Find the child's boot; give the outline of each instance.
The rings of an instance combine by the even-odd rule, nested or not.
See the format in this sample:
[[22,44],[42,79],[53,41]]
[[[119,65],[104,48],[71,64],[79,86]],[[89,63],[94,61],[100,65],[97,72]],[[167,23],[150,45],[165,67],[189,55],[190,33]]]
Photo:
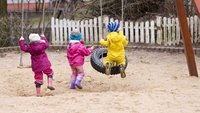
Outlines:
[[110,63],[106,63],[105,68],[105,73],[106,75],[110,75],[111,71],[111,64]]
[[121,64],[119,68],[120,68],[120,70],[121,78],[125,78],[126,77],[125,70],[124,66]]
[[72,89],[76,89],[75,84],[76,79],[72,79],[70,83],[70,87],[68,88]]
[[75,84],[76,79],[77,75],[76,74],[72,74],[70,79],[71,79],[69,88],[72,89],[76,89]]
[[53,76],[54,75],[47,75],[47,80],[48,84],[47,88],[51,90],[55,90],[56,89],[52,86]]
[[39,97],[41,96],[41,92],[40,88],[36,88],[36,96]]
[[79,74],[76,79],[75,83],[76,87],[79,87],[77,88],[82,89],[81,82],[83,78],[84,77]]
[[36,82],[35,81],[36,89],[36,96],[39,97],[41,96],[41,89],[40,91],[41,87],[41,84]]

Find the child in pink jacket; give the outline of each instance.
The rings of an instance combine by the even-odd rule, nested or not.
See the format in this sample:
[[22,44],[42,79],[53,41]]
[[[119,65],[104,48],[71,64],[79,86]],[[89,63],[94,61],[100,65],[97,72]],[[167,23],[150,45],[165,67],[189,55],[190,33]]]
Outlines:
[[51,90],[52,90],[56,89],[52,86],[53,70],[51,68],[51,64],[49,60],[45,51],[48,47],[48,42],[45,36],[43,35],[39,36],[38,34],[31,33],[29,36],[30,43],[26,45],[23,37],[20,38],[19,42],[21,50],[26,52],[30,53],[31,57],[31,63],[32,71],[33,71],[35,76],[33,77],[35,78],[36,94],[38,96],[40,96],[40,88],[43,83],[43,73],[47,75],[48,86],[47,88]]
[[76,87],[80,89],[82,89],[81,82],[83,79],[84,75],[84,71],[83,67],[84,63],[84,56],[86,56],[90,55],[93,49],[93,45],[91,48],[86,48],[84,44],[83,43],[82,41],[81,43],[82,36],[80,32],[78,31],[80,30],[75,29],[70,35],[70,41],[67,47],[67,55],[68,61],[72,71],[71,78],[70,89],[75,89]]

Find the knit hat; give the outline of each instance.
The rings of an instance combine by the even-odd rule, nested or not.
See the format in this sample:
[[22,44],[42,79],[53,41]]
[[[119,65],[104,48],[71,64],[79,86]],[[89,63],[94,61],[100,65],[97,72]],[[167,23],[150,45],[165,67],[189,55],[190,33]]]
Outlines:
[[114,32],[118,31],[120,24],[117,22],[109,22],[107,26],[108,30],[108,32]]
[[74,29],[71,33],[70,36],[70,40],[75,40],[80,41],[82,39],[82,35],[78,29]]
[[40,34],[32,33],[29,35],[29,38],[30,42],[34,42],[42,40],[40,39],[42,38],[38,35]]

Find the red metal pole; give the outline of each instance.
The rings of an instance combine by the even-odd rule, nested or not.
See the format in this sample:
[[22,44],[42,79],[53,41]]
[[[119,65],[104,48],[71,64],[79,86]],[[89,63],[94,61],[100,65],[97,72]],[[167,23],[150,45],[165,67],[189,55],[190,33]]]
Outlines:
[[186,17],[186,13],[184,9],[184,1],[182,0],[176,0],[177,12],[178,16],[181,29],[181,31],[183,39],[184,45],[184,49],[187,61],[187,63],[189,71],[190,76],[197,76],[198,78],[198,73],[197,71],[196,64],[193,51],[192,46],[191,40],[191,36],[189,31],[188,24]]

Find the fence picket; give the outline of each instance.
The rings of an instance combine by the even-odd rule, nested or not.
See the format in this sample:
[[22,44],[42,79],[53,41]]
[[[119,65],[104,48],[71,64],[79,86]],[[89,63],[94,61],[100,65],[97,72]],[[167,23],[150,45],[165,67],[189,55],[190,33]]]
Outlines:
[[151,44],[155,44],[155,23],[152,19],[151,21],[151,25],[150,28],[151,34],[150,41],[151,39]]
[[145,36],[144,27],[144,22],[140,22],[140,28],[139,26],[140,31],[139,29],[140,33],[140,42],[143,43],[145,42],[145,39],[144,34]]
[[163,32],[164,36],[163,39],[164,45],[167,45],[167,31],[168,33],[167,28],[167,18],[165,16],[163,19],[163,30],[164,34]]
[[135,22],[135,42],[138,43],[139,41],[139,23],[137,22]]
[[89,28],[88,24],[88,20],[85,20],[85,38],[86,40],[85,41],[87,45],[89,42],[89,32],[88,28]]
[[76,21],[76,27],[79,31],[80,29],[80,21]]
[[58,38],[55,38],[55,45],[58,45],[59,43],[59,39],[60,41],[59,37],[60,39],[59,32],[59,26],[60,28],[59,24],[59,20],[57,18],[56,21],[56,37]]
[[133,43],[134,41],[134,31],[133,22],[130,22],[130,42]]
[[180,32],[179,21],[177,17],[176,20],[176,37],[175,41],[176,40],[175,42],[178,46],[181,41],[181,36]]
[[167,35],[168,33],[167,40],[167,44],[171,46],[172,44],[172,35],[171,37],[172,33],[171,32],[172,28],[171,30],[172,25],[171,22],[171,18],[168,18],[167,21],[167,30],[168,28],[167,32],[168,30]]
[[161,45],[162,41],[162,18],[161,17],[157,17],[156,21],[157,29],[156,27],[157,32],[156,41],[157,44]]
[[150,42],[149,29],[149,21],[146,21],[145,24],[145,41],[148,45]]
[[104,37],[102,35],[103,33],[103,27],[102,29],[103,25],[102,26],[103,22],[101,17],[100,17],[98,17],[98,21],[99,33],[99,37],[100,39]]
[[55,32],[55,26],[56,28],[55,24],[55,20],[53,16],[51,19],[51,28],[52,32],[51,30],[52,34],[51,32],[52,39],[53,40],[51,40],[53,45],[55,45],[55,37],[56,39]]
[[84,25],[84,21],[81,21],[80,23],[81,29],[80,27],[80,31],[82,34],[82,38],[85,42],[85,36],[84,27],[85,29]]
[[172,37],[171,41],[172,45],[175,45],[175,41],[176,43],[175,39],[176,31],[175,20],[176,19],[172,18],[172,19],[171,23],[172,27],[171,39]]
[[60,26],[59,28],[60,34],[60,39],[59,44],[63,45],[63,34],[64,36],[63,31],[63,20],[60,20],[60,24],[59,22]]
[[106,37],[108,33],[106,32],[108,32],[107,27],[107,26],[109,22],[109,18],[110,17],[106,16],[103,21],[103,39],[106,39]]
[[120,28],[123,32],[124,34],[124,26],[123,21],[120,20],[119,22],[120,24]]
[[89,34],[90,38],[89,36],[90,42],[91,43],[95,42],[94,41],[93,37],[94,39],[93,32],[93,20],[91,18],[89,21]]
[[64,38],[63,39],[65,45],[68,41],[66,40],[68,39],[67,32],[67,24],[66,19],[63,19],[64,27],[63,25],[64,29]]
[[71,25],[71,20],[68,20],[67,22],[68,26],[67,29],[68,27],[68,32],[69,34],[67,35],[70,35],[72,30]]
[[98,32],[97,23],[97,18],[94,18],[94,42],[97,43],[98,43],[98,39],[99,41],[98,37],[98,33],[97,30]]
[[129,33],[129,29],[128,22],[125,22],[125,35],[128,40],[130,40]]
[[71,21],[71,24],[72,32],[75,28],[75,21]]

